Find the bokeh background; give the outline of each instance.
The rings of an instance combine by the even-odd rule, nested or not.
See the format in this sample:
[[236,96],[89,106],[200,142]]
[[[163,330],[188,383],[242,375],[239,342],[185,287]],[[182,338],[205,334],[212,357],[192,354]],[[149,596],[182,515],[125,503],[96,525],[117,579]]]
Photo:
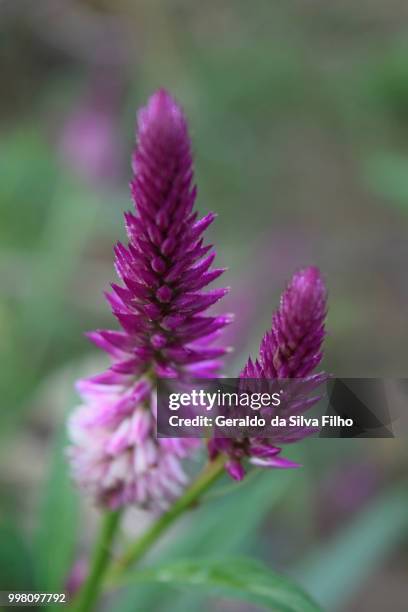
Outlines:
[[[122,213],[131,206],[128,189],[136,110],[158,86],[165,86],[182,102],[190,121],[195,153],[200,212],[215,210],[219,216],[210,237],[218,247],[218,264],[228,266],[227,283],[233,287],[223,307],[238,314],[227,339],[236,349],[227,366],[227,374],[237,374],[249,351],[254,354],[287,279],[299,265],[320,265],[331,291],[325,368],[338,376],[405,376],[407,371],[408,232],[408,4],[396,0],[324,1],[221,0],[217,2],[106,0],[0,0],[0,128],[1,294],[0,309],[1,401],[0,424],[0,589],[60,590],[73,563],[80,574],[98,514],[72,490],[64,459],[64,419],[76,401],[72,386],[76,376],[98,371],[107,362],[84,340],[83,331],[113,324],[102,294],[114,278],[112,244],[124,236]],[[287,450],[287,455],[304,463],[303,470],[260,474],[222,496],[222,488],[168,537],[153,557],[210,556],[247,552],[302,583],[327,609],[340,612],[407,612],[408,455],[405,440],[329,440],[310,440]],[[113,599],[117,612],[252,611],[258,608],[201,593],[146,586],[124,590]],[[137,511],[128,514],[123,540],[140,531],[150,518]]]

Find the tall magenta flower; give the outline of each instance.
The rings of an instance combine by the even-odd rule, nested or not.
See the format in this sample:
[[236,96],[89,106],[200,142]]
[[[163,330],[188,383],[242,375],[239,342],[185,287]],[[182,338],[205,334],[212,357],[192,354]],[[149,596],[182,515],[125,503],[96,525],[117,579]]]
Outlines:
[[[303,378],[309,393],[327,379],[326,373],[311,374],[322,359],[322,345],[325,335],[324,323],[327,309],[327,294],[325,286],[318,269],[311,266],[299,271],[295,274],[282,296],[280,306],[273,317],[271,330],[266,333],[261,343],[259,358],[253,362],[250,358],[239,376],[244,379],[280,379]],[[245,438],[241,440],[226,438],[214,438],[209,441],[209,453],[212,458],[221,452],[228,455],[226,469],[233,479],[241,480],[245,473],[241,461],[248,456],[250,463],[262,467],[290,468],[298,465],[280,455],[281,449],[279,445],[299,440],[313,433],[315,429],[303,426],[295,427],[280,427],[273,438]],[[285,417],[302,413],[316,403],[319,398],[294,397],[285,408]]]
[[220,275],[223,269],[211,269],[215,254],[213,247],[204,245],[202,235],[215,218],[212,212],[199,220],[193,210],[196,194],[193,179],[192,155],[186,120],[181,108],[166,91],[160,89],[138,113],[138,143],[132,162],[134,173],[131,189],[136,211],[125,215],[129,244],[115,246],[116,268],[122,284],[112,284],[112,292],[106,296],[121,327],[122,331],[100,330],[87,334],[93,342],[111,356],[113,364],[105,373],[78,382],[78,388],[84,402],[70,418],[69,429],[72,445],[69,451],[74,476],[81,487],[90,492],[99,503],[114,508],[133,502],[149,507],[162,507],[179,494],[186,480],[180,461],[196,446],[197,441],[155,438],[155,377],[214,376],[218,371],[225,348],[212,345],[220,331],[231,319],[227,316],[209,316],[204,312],[227,293],[225,289],[202,290]]

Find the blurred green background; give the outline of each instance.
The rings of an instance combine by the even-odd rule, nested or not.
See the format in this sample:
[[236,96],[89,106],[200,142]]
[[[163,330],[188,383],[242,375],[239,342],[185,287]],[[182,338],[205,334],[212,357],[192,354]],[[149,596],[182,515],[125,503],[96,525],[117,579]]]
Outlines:
[[[338,376],[405,376],[407,364],[408,158],[408,5],[394,0],[324,2],[320,0],[186,2],[115,0],[1,0],[0,5],[0,126],[1,356],[0,589],[60,590],[73,563],[86,556],[98,514],[85,502],[79,503],[67,476],[63,451],[65,414],[76,402],[72,386],[76,376],[98,371],[106,363],[83,338],[83,331],[113,324],[101,292],[114,280],[112,243],[124,237],[122,212],[131,207],[128,189],[136,110],[160,85],[168,88],[182,103],[189,118],[195,153],[200,212],[215,210],[219,216],[210,237],[217,246],[219,264],[230,267],[225,280],[233,288],[223,307],[238,314],[227,339],[236,349],[226,368],[230,375],[237,374],[249,351],[255,353],[286,281],[299,265],[320,265],[329,286],[330,302],[325,368]],[[155,556],[209,556],[248,551],[275,569],[297,578],[329,611],[407,612],[408,454],[404,440],[326,440],[307,441],[286,451],[306,466],[297,472],[259,474],[223,497],[222,490],[171,534]],[[122,591],[112,600],[118,612],[211,610],[219,612],[258,610],[254,606],[181,590],[146,586]],[[129,513],[123,538],[139,532],[149,518],[137,511]]]

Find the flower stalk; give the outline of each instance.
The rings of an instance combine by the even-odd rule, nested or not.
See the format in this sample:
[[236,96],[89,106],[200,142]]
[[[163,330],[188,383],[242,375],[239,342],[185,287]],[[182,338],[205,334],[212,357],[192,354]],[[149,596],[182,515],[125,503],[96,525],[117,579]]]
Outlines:
[[111,551],[111,547],[118,528],[120,523],[121,511],[115,511],[113,512],[106,512],[102,519],[102,523],[98,539],[95,546],[89,574],[78,594],[74,600],[73,609],[77,612],[87,612],[91,611],[98,598],[100,588],[110,561]]
[[224,472],[225,456],[220,455],[214,460],[208,463],[202,472],[178,500],[175,501],[172,506],[153,523],[150,527],[136,542],[131,545],[121,558],[116,561],[113,565],[107,576],[107,580],[108,584],[113,586],[128,568],[142,559],[162,534],[169,529],[178,518],[195,505],[199,501],[201,497]]
[[74,612],[91,612],[97,600],[104,582],[107,587],[114,587],[120,580],[124,572],[132,565],[136,564],[146,555],[162,534],[168,530],[176,521],[180,517],[198,503],[201,497],[224,472],[225,456],[219,455],[214,461],[210,461],[181,497],[176,500],[170,508],[155,521],[142,535],[137,541],[133,543],[119,559],[113,562],[112,566],[108,572],[111,554],[111,546],[120,523],[121,511],[106,512],[103,520],[98,540],[95,546],[90,572],[83,586],[74,600],[73,607]]

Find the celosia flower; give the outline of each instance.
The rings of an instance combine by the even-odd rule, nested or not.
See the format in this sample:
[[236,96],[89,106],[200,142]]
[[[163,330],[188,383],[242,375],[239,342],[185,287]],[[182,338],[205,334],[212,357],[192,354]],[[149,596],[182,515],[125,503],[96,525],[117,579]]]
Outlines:
[[113,365],[103,374],[79,382],[78,388],[84,402],[70,418],[69,429],[72,445],[69,451],[74,476],[81,487],[89,491],[99,503],[114,508],[134,502],[147,507],[162,507],[179,494],[187,479],[180,462],[197,445],[197,440],[179,439],[156,439],[155,402],[155,377],[211,376],[217,374],[225,348],[210,346],[221,330],[231,319],[227,316],[207,316],[204,311],[226,294],[225,288],[204,292],[204,288],[222,273],[223,269],[210,269],[216,253],[212,247],[203,245],[202,234],[215,218],[212,213],[199,220],[193,209],[197,189],[192,186],[193,174],[191,148],[185,117],[181,109],[166,91],[160,89],[138,114],[138,145],[133,157],[134,178],[131,187],[137,214],[125,213],[129,245],[118,244],[115,249],[117,273],[124,284],[112,284],[113,292],[107,295],[114,314],[122,327],[121,331],[101,330],[88,334],[91,340],[110,355]]
[[[312,391],[328,378],[325,373],[311,374],[322,358],[322,345],[325,334],[324,323],[326,312],[326,288],[317,268],[309,267],[296,273],[282,296],[279,310],[273,315],[272,328],[265,335],[261,343],[259,359],[254,362],[249,359],[240,376],[244,379],[281,379],[302,378],[302,390]],[[250,463],[262,467],[290,468],[299,466],[280,455],[281,451],[280,445],[296,441],[314,433],[315,429],[301,425],[297,427],[280,427],[273,438],[244,438],[240,440],[225,438],[214,438],[209,441],[209,456],[213,458],[219,453],[225,453],[228,457],[225,467],[232,478],[239,480],[244,477],[245,471],[241,461],[248,456]],[[302,394],[292,399],[285,408],[284,417],[301,414],[317,402],[319,398],[306,396]]]

